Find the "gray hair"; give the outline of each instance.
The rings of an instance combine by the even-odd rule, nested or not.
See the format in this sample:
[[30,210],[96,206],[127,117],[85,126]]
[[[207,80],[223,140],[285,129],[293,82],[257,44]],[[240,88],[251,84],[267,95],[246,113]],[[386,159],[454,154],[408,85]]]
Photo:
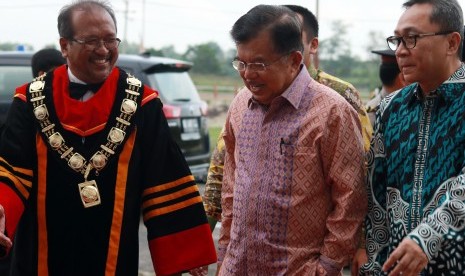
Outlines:
[[287,7],[274,5],[258,5],[239,18],[234,24],[230,33],[233,39],[236,44],[245,43],[257,36],[261,31],[268,31],[272,42],[272,49],[279,54],[285,54],[294,51],[303,51],[303,46],[301,36],[301,25],[300,21],[295,13]]
[[58,18],[58,30],[60,37],[69,39],[74,37],[74,32],[72,22],[72,13],[76,10],[80,10],[89,11],[96,7],[102,8],[108,12],[112,19],[116,28],[117,24],[115,15],[113,10],[108,2],[104,0],[79,0],[63,7],[60,11]]

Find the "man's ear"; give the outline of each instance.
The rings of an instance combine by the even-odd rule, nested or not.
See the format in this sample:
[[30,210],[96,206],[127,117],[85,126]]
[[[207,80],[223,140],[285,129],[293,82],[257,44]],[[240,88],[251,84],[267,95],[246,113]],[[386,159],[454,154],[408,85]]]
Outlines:
[[62,53],[62,56],[65,58],[67,58],[68,54],[68,49],[69,43],[68,39],[62,38],[59,39],[60,49]]
[[292,62],[292,67],[298,69],[303,62],[303,54],[299,51],[294,51],[290,53],[290,58]]
[[460,49],[461,38],[460,34],[458,32],[455,32],[451,33],[448,39],[449,45],[448,52],[451,54],[458,55],[459,47]]
[[311,55],[315,55],[317,53],[319,44],[318,37],[314,37],[310,42],[310,47],[309,52]]

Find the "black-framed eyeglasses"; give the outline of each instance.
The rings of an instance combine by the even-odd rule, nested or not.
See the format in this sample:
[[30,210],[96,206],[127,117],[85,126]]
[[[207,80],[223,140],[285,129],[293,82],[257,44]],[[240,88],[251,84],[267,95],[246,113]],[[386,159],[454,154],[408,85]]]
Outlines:
[[248,67],[248,70],[255,72],[258,72],[265,71],[267,67],[275,63],[276,63],[284,57],[290,54],[288,53],[284,55],[283,55],[277,59],[269,63],[246,63],[237,59],[232,61],[232,65],[234,69],[240,72],[241,72],[245,71]]
[[442,31],[444,32],[428,33],[411,35],[401,36],[391,36],[386,39],[389,48],[393,50],[394,51],[396,51],[399,46],[401,42],[407,49],[412,49],[416,46],[417,40],[417,39],[425,37],[442,35],[446,35],[451,33],[454,31]]
[[102,42],[106,49],[111,50],[117,49],[121,41],[119,38],[99,39],[95,38],[91,39],[82,39],[84,40],[72,38],[70,40],[78,43],[82,45],[88,50],[92,51],[100,47],[100,46]]

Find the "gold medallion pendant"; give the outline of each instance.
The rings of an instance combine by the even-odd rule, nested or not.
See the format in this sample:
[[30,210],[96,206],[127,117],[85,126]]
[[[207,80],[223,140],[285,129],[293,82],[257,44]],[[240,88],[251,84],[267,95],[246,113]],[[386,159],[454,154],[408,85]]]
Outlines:
[[29,101],[32,105],[35,116],[40,126],[45,139],[60,158],[72,169],[76,172],[83,175],[85,181],[78,184],[79,192],[82,202],[85,208],[96,206],[101,204],[101,197],[95,180],[87,180],[91,171],[95,168],[95,175],[105,168],[111,158],[117,151],[118,147],[122,146],[128,130],[132,123],[132,119],[136,112],[141,94],[142,83],[133,76],[128,74],[126,81],[127,82],[125,98],[121,102],[119,115],[115,117],[114,127],[112,126],[101,145],[99,150],[88,160],[81,154],[75,151],[74,147],[68,145],[65,141],[63,135],[56,130],[55,126],[59,124],[58,122],[54,123],[51,118],[46,104],[45,83],[45,79],[46,73],[33,81],[29,87],[30,97]]
[[92,181],[86,181],[78,184],[81,199],[84,206],[86,208],[94,206],[101,204],[101,201],[99,191],[95,180],[90,180]]

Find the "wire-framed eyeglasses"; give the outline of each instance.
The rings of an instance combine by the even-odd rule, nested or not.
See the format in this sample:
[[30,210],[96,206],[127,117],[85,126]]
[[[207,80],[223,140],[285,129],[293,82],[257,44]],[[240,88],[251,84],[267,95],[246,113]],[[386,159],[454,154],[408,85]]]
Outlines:
[[442,31],[444,32],[428,33],[411,35],[401,36],[391,36],[386,39],[389,48],[393,50],[395,52],[401,43],[408,49],[412,49],[416,46],[417,40],[417,39],[425,37],[442,35],[446,35],[451,33],[454,31]]
[[92,51],[100,47],[100,46],[102,42],[106,49],[111,50],[117,49],[121,41],[119,38],[99,39],[95,38],[89,39],[77,39],[73,38],[69,40],[79,43],[82,45],[88,50]]
[[260,72],[265,71],[267,67],[279,61],[284,57],[288,55],[289,54],[284,54],[286,55],[283,55],[277,59],[269,63],[246,63],[237,59],[232,61],[232,65],[234,69],[240,72],[244,72],[247,69],[254,72]]

